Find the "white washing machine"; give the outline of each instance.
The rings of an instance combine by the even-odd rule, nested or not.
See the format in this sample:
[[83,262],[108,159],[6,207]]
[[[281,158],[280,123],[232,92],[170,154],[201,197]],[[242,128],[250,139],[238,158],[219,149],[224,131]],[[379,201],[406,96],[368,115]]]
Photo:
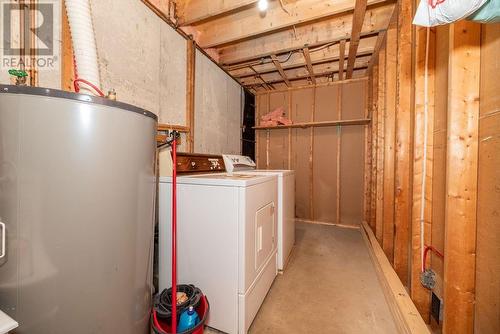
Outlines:
[[[230,334],[246,334],[277,274],[277,249],[276,240],[277,220],[275,210],[277,199],[277,177],[267,175],[248,175],[203,174],[179,176],[177,191],[178,197],[178,284],[196,284],[207,296],[210,303],[208,326]],[[161,177],[160,181],[159,204],[160,223],[159,256],[159,279],[160,291],[171,286],[171,177]],[[208,163],[214,163],[213,159]]]
[[223,155],[225,167],[228,174],[246,174],[269,175],[276,175],[278,179],[278,203],[277,207],[278,211],[277,219],[278,233],[278,270],[283,271],[288,261],[293,247],[295,243],[295,172],[292,170],[256,170],[256,164],[252,159],[246,156],[234,155]]

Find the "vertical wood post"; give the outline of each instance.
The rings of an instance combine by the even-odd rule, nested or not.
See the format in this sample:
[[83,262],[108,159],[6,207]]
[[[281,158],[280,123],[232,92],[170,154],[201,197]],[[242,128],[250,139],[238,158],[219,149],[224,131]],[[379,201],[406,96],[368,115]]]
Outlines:
[[370,226],[375,234],[376,233],[377,195],[377,167],[378,145],[377,132],[378,134],[378,69],[378,65],[374,65],[372,68],[372,86],[369,88],[372,92],[372,103],[371,107],[372,111],[371,119],[372,119],[371,125],[372,139],[372,164],[371,187],[371,201],[370,222]]
[[397,12],[392,19],[387,32],[386,60],[385,111],[384,115],[385,123],[385,129],[384,142],[385,146],[384,161],[384,198],[383,221],[383,236],[382,247],[390,262],[393,263],[394,239],[394,201],[395,197],[394,190],[394,178],[395,140],[395,119],[397,75],[396,76],[397,58]]
[[[310,127],[310,147],[309,166],[310,188],[309,186],[310,192],[309,196],[310,214],[310,219],[314,222],[314,165],[313,167],[314,159],[314,127]],[[310,117],[311,122],[314,122],[315,115],[316,101],[316,86],[313,86],[313,98]]]
[[377,145],[378,149],[377,156],[377,194],[376,217],[376,238],[382,246],[383,232],[383,227],[384,193],[384,144],[385,124],[384,120],[385,110],[385,85],[386,75],[385,77],[386,69],[386,39],[383,43],[378,56],[378,120],[377,139],[378,143]]
[[478,164],[480,60],[481,25],[466,21],[460,21],[450,26],[450,34],[449,55],[450,59],[448,103],[448,140],[447,163],[447,187],[445,241],[444,284],[444,317],[443,330],[445,334],[473,333],[474,317],[476,242]]
[[74,66],[73,51],[72,42],[68,19],[66,11],[65,3],[66,2],[62,1],[62,7],[61,11],[62,16],[61,20],[62,28],[61,37],[62,43],[61,54],[62,58],[61,63],[61,86],[62,90],[69,91],[74,91],[73,84],[74,79],[75,75],[74,70]]
[[195,121],[194,115],[195,113],[195,78],[196,50],[195,43],[193,39],[187,39],[187,69],[186,73],[187,77],[186,98],[186,121],[189,131],[187,134],[187,150],[192,153],[194,150]]
[[[336,187],[337,185],[336,194],[336,220],[337,224],[341,224],[341,158],[342,136],[342,128],[340,125],[336,127],[337,141],[336,172],[337,170],[336,181]],[[342,90],[343,85],[338,83],[337,88],[338,103],[337,110],[337,119],[340,120],[342,119]]]
[[408,258],[410,238],[412,191],[411,186],[412,154],[412,130],[414,111],[412,98],[413,88],[412,72],[413,40],[413,28],[411,20],[413,13],[413,0],[403,0],[398,2],[398,30],[397,75],[398,79],[396,97],[396,141],[395,164],[395,209],[394,224],[395,228],[394,243],[394,268],[404,285],[408,285],[409,265]]
[[[428,129],[425,190],[425,198],[422,198],[423,161],[425,146],[424,134],[425,126],[425,66],[427,35],[426,28],[419,27],[416,32],[415,41],[416,48],[415,59],[415,108],[413,174],[413,192],[411,254],[411,297],[425,322],[430,322],[430,292],[420,282],[420,277],[422,264],[421,233],[421,214],[422,206],[425,202],[424,221],[424,244],[431,245],[432,196],[433,190],[432,184],[433,160],[434,151],[433,146],[434,115],[435,67],[435,34],[433,29],[429,35],[428,86],[427,131]],[[429,258],[427,265],[431,263]]]

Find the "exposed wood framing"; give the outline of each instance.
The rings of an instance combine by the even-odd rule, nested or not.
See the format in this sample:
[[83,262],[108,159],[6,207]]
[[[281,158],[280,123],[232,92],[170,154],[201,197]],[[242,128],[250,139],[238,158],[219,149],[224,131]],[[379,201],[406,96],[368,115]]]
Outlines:
[[[425,77],[426,73],[425,66],[427,35],[426,28],[419,27],[416,32],[415,39],[416,50],[415,55],[415,98],[414,103],[415,117],[414,130],[413,184],[413,201],[411,227],[412,234],[411,239],[411,285],[410,289],[412,298],[421,315],[426,322],[430,322],[430,292],[420,282],[420,278],[422,263],[421,234],[421,206],[425,204],[424,219],[424,245],[431,245],[432,200],[433,192],[432,179],[434,150],[433,139],[434,119],[435,67],[435,35],[434,30],[429,35],[429,51],[427,75],[428,81],[427,127],[428,131],[427,146],[424,139],[425,117]],[[427,150],[425,189],[424,199],[422,198],[424,150]],[[430,265],[430,258],[426,265]],[[400,271],[399,275],[404,274]]]
[[371,71],[373,66],[377,63],[378,57],[378,55],[383,44],[386,38],[386,30],[379,32],[377,36],[377,40],[374,49],[372,56],[368,65],[368,67],[367,71]]
[[344,79],[344,68],[345,54],[345,50],[346,40],[344,39],[339,42],[339,71],[338,80],[340,81]]
[[[343,39],[349,40],[352,26],[352,15],[346,14],[347,15],[336,16],[330,19],[316,22],[302,26],[297,26],[295,30],[288,30],[276,32],[272,34],[255,38],[232,45],[218,49],[220,57],[220,63],[224,65],[230,65],[263,58],[268,57],[272,54],[280,55],[291,51],[303,49],[304,45],[308,44],[310,49],[327,44],[338,42]],[[366,13],[367,18],[363,24],[360,36],[361,38],[375,36],[378,32],[386,29],[394,8],[394,3],[382,6],[368,9]]]
[[73,49],[70,30],[69,23],[66,11],[65,3],[63,0],[61,13],[62,27],[61,37],[62,41],[61,46],[61,57],[62,55],[61,64],[61,86],[62,90],[69,91],[74,91],[73,82],[75,78],[73,58]]
[[377,145],[378,149],[377,156],[377,181],[376,186],[377,192],[376,215],[376,236],[379,242],[382,243],[383,235],[383,227],[384,217],[383,213],[384,209],[384,152],[385,144],[384,146],[385,124],[385,100],[386,70],[386,47],[384,42],[380,50],[378,57],[378,112]]
[[187,40],[187,53],[186,51],[187,65],[186,73],[187,77],[186,98],[186,122],[187,126],[190,130],[188,134],[186,139],[187,145],[187,150],[192,153],[194,150],[194,132],[195,124],[194,126],[195,118],[194,116],[195,112],[195,79],[196,49],[195,44],[193,40]]
[[377,174],[378,168],[377,164],[378,150],[378,141],[377,137],[379,124],[378,123],[378,75],[379,71],[378,69],[378,65],[374,65],[371,70],[371,74],[372,79],[371,85],[367,88],[372,92],[371,95],[372,99],[371,104],[371,117],[372,121],[371,125],[372,149],[372,160],[371,187],[371,194],[370,215],[370,219],[369,223],[375,234],[376,232],[376,225],[377,203]]
[[309,49],[308,47],[304,47],[303,50],[303,54],[306,61],[307,68],[309,72],[311,80],[313,84],[316,84],[316,80],[312,63],[310,54]]
[[[336,179],[337,190],[336,195],[336,223],[341,225],[341,182],[342,184],[341,175],[341,159],[342,137],[342,126],[338,125],[336,129],[337,131],[337,147],[336,168],[337,172]],[[338,103],[337,107],[338,111],[337,118],[339,121],[342,120],[342,85],[337,86],[338,90],[337,94],[338,98]]]
[[408,285],[409,266],[408,257],[410,240],[411,212],[412,199],[411,178],[412,163],[413,115],[414,111],[412,94],[414,81],[412,77],[413,45],[413,27],[410,18],[413,13],[413,0],[398,1],[397,29],[397,70],[396,115],[396,140],[395,163],[395,177],[394,254],[394,268],[404,285]]
[[[336,85],[348,83],[353,82],[365,81],[369,78],[365,77],[360,77],[362,78],[357,78],[346,80],[341,81],[337,81],[321,83],[316,84],[316,87],[322,87]],[[311,86],[309,85],[304,85],[302,86],[296,86],[279,89],[274,90],[273,93],[278,92],[284,92],[289,91],[298,90],[306,88],[311,88]],[[260,91],[262,92],[257,92],[256,96],[263,94],[267,94],[268,92],[263,91],[265,92]]]
[[279,61],[275,55],[271,55],[271,58],[276,68],[279,72],[283,80],[286,84],[287,86],[291,86],[291,84],[286,75]]
[[447,188],[445,240],[444,285],[444,333],[474,333],[474,316],[477,204],[479,116],[480,58],[481,25],[466,21],[460,21],[450,26],[450,56],[448,107],[448,119]]
[[259,1],[257,0],[198,0],[196,1],[180,1],[179,3],[178,12],[179,18],[178,22],[180,26],[194,25],[198,23],[210,20],[220,16],[232,13],[255,4]]
[[355,58],[357,53],[357,50],[359,43],[360,36],[365,16],[367,5],[367,0],[356,0],[352,24],[352,30],[350,39],[349,52],[346,77],[348,79],[352,78],[353,71],[354,67]]
[[[197,39],[198,44],[204,48],[215,48],[251,38],[268,34],[297,26],[330,18],[330,17],[348,14],[355,9],[352,0],[338,0],[334,3],[330,0],[301,0],[290,4],[286,7],[294,14],[290,15],[281,8],[279,1],[273,1],[269,3],[269,7],[264,16],[259,15],[257,8],[253,7],[247,9],[229,16],[222,16],[208,22],[197,25],[196,30],[199,35]],[[373,5],[391,1],[375,0],[369,0],[368,4]],[[367,0],[362,0],[366,7]]]
[[[264,61],[260,60],[255,62],[245,63],[229,67],[228,70],[237,78],[242,78],[255,75],[255,72],[249,68],[251,67],[260,74],[265,74],[277,71],[271,60]],[[340,61],[339,50],[339,44],[338,43],[319,50],[309,50],[312,65],[315,65]],[[298,52],[293,52],[288,61],[282,63],[282,67],[285,71],[287,70],[299,68],[308,66],[307,65],[302,54]],[[362,39],[364,43],[359,47],[357,57],[371,56],[374,50],[373,43],[375,37]]]
[[419,314],[408,294],[391,265],[370,228],[365,221],[363,222],[361,232],[366,244],[376,269],[377,275],[382,286],[384,294],[394,318],[396,327],[399,333],[412,334],[430,334],[430,331]]
[[[310,216],[313,221],[314,219],[314,127],[310,127],[310,146],[309,163],[310,189],[309,202],[310,210]],[[315,85],[313,88],[313,97],[312,101],[310,118],[311,122],[314,122],[315,118],[316,104],[316,100],[317,90]]]
[[394,181],[395,171],[395,135],[396,117],[395,112],[396,108],[397,68],[397,20],[392,20],[387,33],[386,57],[385,92],[385,110],[384,123],[385,127],[384,142],[384,180],[383,237],[382,246],[390,262],[393,263],[394,251],[394,213],[395,185]]
[[257,126],[253,129],[260,130],[280,129],[295,128],[304,128],[302,129],[313,127],[324,127],[337,126],[360,125],[366,125],[370,123],[370,119],[367,118],[365,119],[341,120],[337,121],[330,121],[308,122],[304,122],[296,123],[289,125],[267,126]]

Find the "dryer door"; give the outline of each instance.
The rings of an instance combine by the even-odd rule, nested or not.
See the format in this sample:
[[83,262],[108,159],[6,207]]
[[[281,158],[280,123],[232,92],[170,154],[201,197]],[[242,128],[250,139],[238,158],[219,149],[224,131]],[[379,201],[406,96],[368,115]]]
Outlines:
[[270,203],[256,212],[255,221],[255,268],[258,273],[261,270],[266,261],[274,250],[276,241],[274,225],[275,217],[275,203]]

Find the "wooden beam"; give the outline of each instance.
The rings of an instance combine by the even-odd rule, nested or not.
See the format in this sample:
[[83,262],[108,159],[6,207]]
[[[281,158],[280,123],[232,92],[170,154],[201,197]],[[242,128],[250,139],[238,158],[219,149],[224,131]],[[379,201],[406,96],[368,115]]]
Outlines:
[[352,27],[350,41],[348,61],[347,68],[346,78],[349,79],[352,77],[353,69],[361,32],[365,16],[367,5],[367,0],[356,0],[352,23]]
[[[330,0],[303,0],[293,2],[288,4],[287,8],[292,15],[285,12],[282,8],[279,1],[273,1],[269,3],[269,7],[265,15],[261,15],[255,6],[250,7],[246,10],[235,13],[229,16],[222,16],[208,22],[199,24],[195,28],[198,37],[197,41],[200,46],[204,48],[216,48],[236,43],[243,40],[247,40],[257,36],[261,36],[297,26],[330,18],[334,16],[349,14],[355,9],[352,0],[338,0],[334,2]],[[368,0],[370,5],[374,5],[392,2],[385,0]],[[360,0],[365,2],[365,8],[367,0]]]
[[283,129],[292,128],[299,128],[303,129],[313,127],[327,127],[338,126],[361,125],[365,125],[370,124],[371,120],[368,118],[363,118],[361,119],[339,120],[334,121],[302,122],[289,125],[265,126],[255,126],[254,129],[259,130]]
[[258,0],[198,0],[194,1],[184,0],[183,1],[179,1],[178,12],[179,17],[178,22],[180,26],[195,25],[199,23],[208,21],[224,15],[228,15],[240,10],[250,7],[258,2]]
[[450,53],[448,107],[447,195],[446,206],[444,282],[444,305],[445,303],[443,333],[474,333],[474,316],[476,244],[478,163],[480,64],[481,24],[464,21],[460,21],[450,26],[450,40],[449,49]]
[[412,126],[414,108],[412,96],[413,88],[412,64],[413,58],[413,28],[411,20],[413,13],[413,0],[405,0],[398,2],[397,29],[397,74],[398,81],[396,89],[396,141],[395,164],[395,179],[394,252],[394,268],[404,285],[408,285],[409,263],[408,259],[410,240],[412,193],[411,184],[412,150],[413,131]]
[[379,32],[372,56],[372,57],[369,63],[367,71],[371,71],[373,66],[377,63],[378,57],[381,47],[385,40],[386,36],[386,30]]
[[423,320],[419,315],[417,310],[406,290],[389,262],[385,256],[383,251],[370,228],[366,222],[362,222],[361,233],[366,244],[377,273],[378,278],[382,286],[385,297],[394,319],[398,333],[411,334],[430,334],[430,331]]
[[[362,77],[358,78],[354,78],[349,80],[339,81],[335,81],[321,82],[316,85],[316,87],[322,87],[335,86],[340,84],[347,83],[359,82],[368,80],[368,78],[366,77]],[[311,88],[310,85],[306,84],[307,85],[299,86],[295,86],[282,88],[274,90],[273,93],[281,93],[285,92],[298,90],[306,88]],[[268,92],[260,92],[256,95],[266,94],[270,93]]]
[[[410,289],[412,298],[424,321],[430,323],[430,313],[431,293],[420,282],[422,263],[421,234],[421,222],[424,226],[424,245],[431,245],[431,231],[433,186],[434,136],[433,132],[434,128],[435,64],[435,37],[434,30],[429,35],[429,51],[427,75],[428,81],[427,127],[428,131],[427,143],[424,138],[426,103],[425,85],[426,69],[426,51],[427,37],[426,28],[418,27],[415,36],[415,95],[414,106],[415,114],[413,152],[413,199],[411,231],[411,284]],[[426,177],[423,181],[424,168],[423,161],[425,150],[427,155],[425,164]],[[425,204],[423,221],[421,217],[421,209]],[[425,186],[424,198],[422,198],[422,186]],[[430,266],[430,258],[425,265]]]
[[280,63],[275,55],[271,55],[271,58],[276,68],[279,72],[283,80],[286,84],[287,86],[291,86],[291,84],[286,75]]
[[184,133],[188,133],[189,132],[189,128],[185,126],[170,124],[165,124],[159,123],[157,127],[157,130],[160,131],[173,131],[173,130]]
[[194,116],[195,112],[195,84],[196,48],[195,44],[193,40],[187,40],[187,49],[186,53],[187,63],[186,76],[187,74],[186,101],[186,122],[187,126],[190,130],[188,134],[186,139],[188,152],[192,153],[194,150],[194,138],[195,120]]
[[377,178],[376,189],[377,193],[376,208],[376,236],[381,245],[382,244],[383,234],[383,224],[384,218],[383,214],[384,206],[384,151],[385,121],[384,117],[385,113],[385,85],[386,75],[385,77],[386,69],[386,46],[384,42],[380,50],[378,60],[378,110],[377,114],[378,118],[377,125],[378,123],[377,132],[377,145],[378,149],[377,156]]
[[346,40],[344,39],[339,42],[339,79],[340,81],[344,79],[344,68],[345,52]]
[[[351,34],[352,20],[352,14],[343,15],[301,26],[276,32],[272,34],[255,38],[224,47],[218,49],[220,62],[225,66],[268,57],[272,54],[278,55],[303,48],[307,44],[311,49],[317,46],[338,42],[343,39],[349,40]],[[378,32],[386,29],[394,8],[394,3],[372,8],[367,10],[366,16],[371,18],[364,21],[361,33],[361,38],[377,35]]]
[[396,102],[397,75],[396,71],[397,63],[397,22],[393,22],[389,27],[387,32],[386,59],[385,111],[384,122],[385,127],[384,142],[384,198],[383,217],[384,221],[383,226],[383,248],[390,262],[393,263],[394,255],[394,214],[395,184],[394,180],[395,172],[395,154],[396,114],[395,116]]
[[[250,76],[254,76],[256,72],[260,74],[265,74],[275,72],[276,68],[273,63],[270,61],[263,64],[259,64],[253,65],[251,62],[250,65],[241,65],[234,69],[228,68],[231,74],[238,78],[244,78]],[[324,52],[315,52],[310,50],[311,62],[313,66],[321,64],[337,62],[340,60],[338,45],[336,44],[337,48],[329,47],[334,51]],[[286,71],[292,69],[303,68],[307,66],[302,53],[295,52],[291,55],[289,60],[281,64],[283,69]],[[358,58],[372,55],[374,50],[373,46],[367,46],[361,49],[360,49],[357,56]],[[252,67],[255,71],[249,68]]]
[[378,141],[377,137],[379,124],[378,123],[378,65],[374,65],[370,71],[372,78],[372,85],[368,88],[372,91],[371,116],[372,122],[371,127],[372,137],[372,164],[371,187],[371,198],[370,219],[369,223],[374,233],[376,233],[377,195],[377,172],[378,168],[377,164],[378,150]]
[[306,61],[307,68],[309,72],[311,80],[313,84],[316,84],[316,79],[314,74],[314,70],[312,64],[311,58],[308,47],[304,47],[303,50],[303,54]]
[[[328,77],[332,76],[338,72],[338,63],[329,63],[313,66],[315,77],[317,81],[322,77]],[[300,68],[293,70],[288,70],[284,71],[286,77],[290,82],[304,79],[308,80],[310,78],[310,74],[307,68]],[[273,83],[284,82],[283,76],[278,72],[275,72],[262,75],[262,76],[267,83]],[[369,60],[368,56],[359,59],[355,66],[355,70],[357,71],[366,69]],[[259,83],[255,77],[246,77],[239,80],[242,85],[254,85]]]

